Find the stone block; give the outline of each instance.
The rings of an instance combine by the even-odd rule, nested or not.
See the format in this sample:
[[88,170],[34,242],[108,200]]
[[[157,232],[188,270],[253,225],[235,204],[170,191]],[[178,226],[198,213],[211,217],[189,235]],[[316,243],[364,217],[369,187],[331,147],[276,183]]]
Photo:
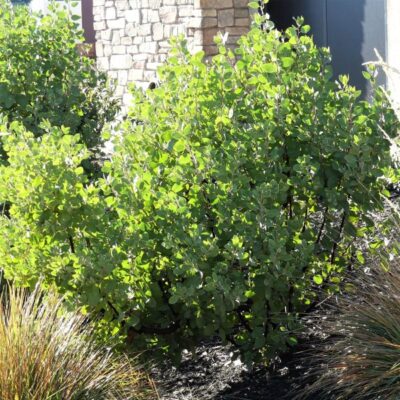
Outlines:
[[234,7],[237,8],[247,8],[248,6],[249,1],[247,0],[233,0],[234,2]]
[[217,36],[217,35],[219,31],[217,28],[209,28],[203,30],[203,44],[206,45],[213,45],[214,43],[214,37]]
[[146,36],[151,35],[152,29],[152,24],[148,23],[147,24],[143,24],[138,27],[138,34],[141,36]]
[[136,45],[132,45],[127,47],[127,53],[130,54],[137,54],[139,50],[138,46]]
[[138,81],[143,79],[144,73],[144,69],[132,69],[130,70],[129,71],[129,81]]
[[177,20],[178,14],[178,10],[176,6],[168,6],[164,7],[160,7],[159,14],[161,22],[165,24],[171,24],[176,22]]
[[[232,8],[233,6],[233,0],[200,0],[200,8],[207,9],[217,9]],[[247,0],[245,0],[246,2],[247,4]]]
[[131,45],[132,43],[132,37],[128,36],[125,36],[121,38],[121,45],[124,45],[126,47]]
[[132,65],[132,68],[135,69],[144,69],[146,65],[146,61],[144,60],[140,61],[134,61]]
[[129,9],[129,1],[127,0],[116,0],[115,2],[115,6],[118,12],[121,12]]
[[246,34],[249,30],[249,28],[247,27],[226,27],[225,30],[227,32],[231,35],[236,35],[238,36]]
[[111,41],[112,37],[112,30],[107,29],[99,31],[100,33],[100,37],[102,41]]
[[147,70],[156,71],[157,69],[160,65],[160,63],[154,62],[150,62],[146,64],[146,68]]
[[104,44],[103,47],[103,52],[104,56],[108,57],[112,55],[112,52],[113,46],[109,44]]
[[138,35],[139,29],[137,25],[137,24],[132,23],[128,23],[125,28],[125,35],[126,35],[131,38],[132,38]]
[[141,17],[140,19],[141,13],[140,15],[140,10],[136,9],[131,9],[133,10],[127,10],[124,12],[124,16],[127,22],[131,22],[140,23],[141,21]]
[[155,23],[160,21],[160,16],[158,10],[149,10],[149,20],[151,23]]
[[119,46],[113,46],[113,54],[125,54],[126,52],[126,46],[122,45],[117,45]]
[[190,18],[186,25],[189,28],[201,28],[202,26],[202,18],[200,17],[196,17],[194,18]]
[[206,56],[212,56],[218,54],[218,47],[214,45],[210,45],[208,46],[204,46],[204,51]]
[[205,28],[216,27],[218,24],[217,18],[207,17],[206,17],[202,19],[202,23],[201,26]]
[[178,8],[178,11],[179,17],[192,17],[193,15],[193,6],[182,6]]
[[205,10],[201,10],[201,16],[206,17],[217,17],[217,10],[215,9],[203,9]]
[[160,0],[149,0],[149,7],[152,9],[158,10],[160,8],[162,1]]
[[144,42],[145,41],[145,37],[143,36],[136,36],[131,39],[133,39],[133,43],[134,45],[138,45]]
[[97,65],[99,69],[104,71],[108,71],[110,66],[108,57],[97,57]]
[[139,52],[141,53],[156,54],[158,49],[158,44],[155,42],[147,42],[139,45]]
[[122,70],[124,71],[118,71],[118,84],[124,86],[126,86],[128,81],[128,71]]
[[113,29],[124,29],[126,23],[124,18],[118,18],[120,19],[112,20],[107,20],[107,24],[108,28]]
[[153,38],[155,41],[159,41],[163,40],[164,36],[164,29],[163,24],[159,23],[155,23],[153,27]]
[[104,55],[104,50],[103,50],[104,48],[103,43],[102,43],[99,41],[97,41],[95,45],[96,52],[96,56],[99,57],[103,57]]
[[234,16],[234,9],[232,8],[233,9],[219,10],[218,13],[218,27],[224,27],[233,26],[235,21]]
[[112,55],[110,58],[110,68],[114,70],[126,70],[130,68],[131,68],[132,62],[132,58],[128,55]]
[[247,8],[238,8],[236,9],[235,10],[235,18],[244,18],[249,17],[249,9]]
[[119,31],[117,30],[115,31],[113,31],[112,36],[111,44],[114,45],[120,45],[121,43],[121,35]]
[[200,46],[203,44],[203,32],[202,30],[198,30],[194,32],[194,37],[193,41],[195,45]]
[[233,25],[237,27],[249,27],[250,25],[250,18],[248,17],[246,18],[236,18]]
[[95,31],[102,31],[106,29],[106,22],[104,21],[97,21],[99,22],[94,22],[94,27]]
[[105,17],[107,20],[111,20],[116,19],[116,9],[113,7],[109,7],[111,8],[106,8],[105,13]]

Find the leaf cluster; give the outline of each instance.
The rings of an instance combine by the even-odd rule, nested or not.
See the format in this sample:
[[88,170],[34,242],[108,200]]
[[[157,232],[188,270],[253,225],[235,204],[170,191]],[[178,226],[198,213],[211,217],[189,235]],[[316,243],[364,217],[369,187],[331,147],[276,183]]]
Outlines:
[[44,15],[33,13],[25,6],[12,6],[9,0],[0,0],[0,113],[8,117],[10,121],[21,121],[28,130],[38,135],[44,134],[39,124],[44,120],[48,120],[52,125],[69,127],[71,134],[78,133],[91,150],[101,143],[101,131],[105,123],[112,120],[117,110],[117,104],[112,98],[105,74],[97,71],[93,60],[80,54],[78,50],[78,44],[83,42],[83,37],[74,16],[65,8],[58,6],[54,3],[49,6],[49,11]]

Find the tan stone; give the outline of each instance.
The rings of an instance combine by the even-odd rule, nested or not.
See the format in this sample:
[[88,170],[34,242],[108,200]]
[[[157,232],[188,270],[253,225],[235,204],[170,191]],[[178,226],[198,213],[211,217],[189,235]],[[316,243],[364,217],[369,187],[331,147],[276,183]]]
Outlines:
[[246,27],[226,27],[225,30],[227,32],[231,35],[242,35],[247,33],[249,29]]
[[205,18],[203,18],[202,21],[201,26],[205,28],[216,27],[218,26],[218,22],[217,18],[207,17]]
[[232,8],[233,6],[233,0],[200,0],[200,8],[207,9],[207,8],[216,9]]
[[214,45],[213,46],[209,45],[211,46],[204,46],[204,51],[206,56],[210,56],[218,54],[218,47]]
[[216,17],[217,15],[217,10],[215,9],[203,9],[205,10],[201,10],[201,16],[204,17]]
[[235,18],[244,18],[249,17],[249,9],[247,8],[242,8],[244,9],[237,8],[239,9],[235,9]]
[[219,30],[215,28],[211,28],[207,29],[204,29],[203,32],[203,44],[207,46],[208,45],[213,45],[214,43],[214,37],[218,35]]
[[249,1],[247,0],[234,0],[234,7],[237,8],[247,8],[248,6]]
[[234,18],[234,10],[233,8],[231,9],[222,10],[218,11],[218,27],[222,27],[233,26],[234,24],[235,19]]
[[250,18],[246,17],[248,18],[237,18],[234,20],[234,24],[231,25],[233,26],[240,27],[244,26],[246,27],[250,26]]

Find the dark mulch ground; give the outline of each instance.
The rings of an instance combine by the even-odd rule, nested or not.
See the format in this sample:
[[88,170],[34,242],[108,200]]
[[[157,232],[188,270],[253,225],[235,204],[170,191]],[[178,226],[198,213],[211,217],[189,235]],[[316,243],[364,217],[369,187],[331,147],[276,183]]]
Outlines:
[[[176,368],[167,363],[153,370],[153,376],[157,385],[162,400],[283,400],[292,399],[297,388],[304,383],[303,377],[308,369],[307,360],[297,348],[296,354],[288,354],[269,368],[258,366],[249,371],[239,360],[232,360],[232,354],[229,349],[215,342],[204,344],[197,349],[194,355],[187,353],[180,367]],[[308,400],[323,400],[314,397]]]

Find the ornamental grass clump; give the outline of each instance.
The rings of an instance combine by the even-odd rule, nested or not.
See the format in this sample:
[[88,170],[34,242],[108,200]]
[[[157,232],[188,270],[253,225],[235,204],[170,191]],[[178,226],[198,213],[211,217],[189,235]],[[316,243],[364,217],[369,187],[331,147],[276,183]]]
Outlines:
[[316,393],[322,394],[324,399],[381,400],[397,400],[400,396],[400,262],[397,260],[391,263],[389,272],[379,266],[375,267],[367,274],[359,273],[353,283],[353,290],[339,298],[338,303],[334,304],[327,314],[323,312],[317,320],[322,330],[328,337],[319,343],[312,351],[310,358],[312,366],[310,377],[316,381],[306,388],[299,398],[310,399]]
[[46,294],[37,288],[30,294],[22,289],[6,288],[1,297],[0,314],[0,399],[6,400],[125,400],[152,399],[149,387],[146,387],[144,377],[125,356],[114,355],[111,349],[97,345],[93,339],[93,332],[85,317],[78,313],[63,311],[62,300],[54,294]]

